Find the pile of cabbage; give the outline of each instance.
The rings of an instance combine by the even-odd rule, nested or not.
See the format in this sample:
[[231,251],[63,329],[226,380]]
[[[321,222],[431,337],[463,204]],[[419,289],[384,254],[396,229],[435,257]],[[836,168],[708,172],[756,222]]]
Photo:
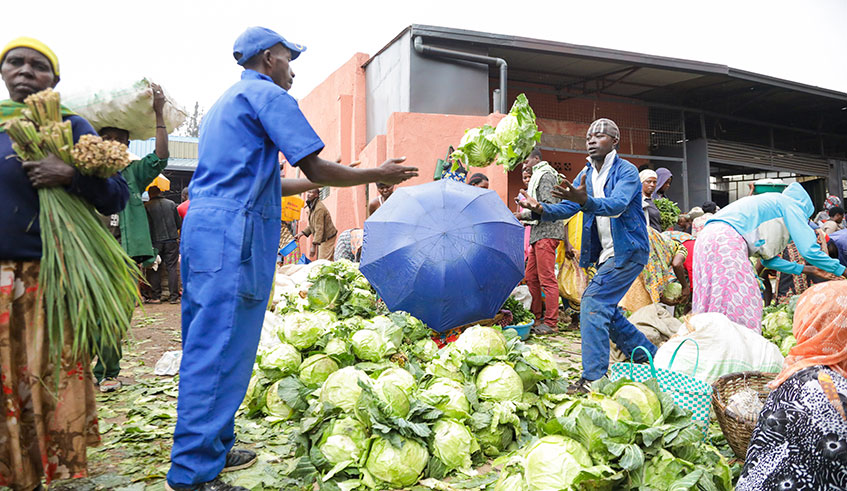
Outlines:
[[799,296],[794,295],[787,303],[766,307],[762,321],[762,335],[769,340],[779,346],[781,352],[783,356],[787,356],[791,348],[796,346],[797,342],[793,334],[793,315],[795,306]]
[[459,161],[469,166],[484,167],[494,162],[503,166],[505,171],[511,171],[527,158],[541,136],[536,124],[536,117],[525,95],[519,93],[508,115],[503,118],[495,128],[487,124],[482,127],[467,129],[459,145],[452,155],[454,162],[453,171],[457,170]]
[[[665,396],[651,392],[639,395],[623,383],[597,386],[610,394],[576,398],[566,395],[567,384],[553,355],[542,347],[523,343],[512,330],[475,326],[464,331],[455,342],[439,349],[422,323],[405,312],[384,312],[366,281],[350,263],[338,262],[314,269],[305,283],[287,292],[266,319],[254,372],[241,412],[283,432],[293,428],[297,462],[290,476],[304,489],[395,489],[409,487],[424,479],[440,480],[452,476],[474,476],[478,467],[492,459],[504,466],[498,489],[569,489],[559,485],[572,477],[575,490],[584,482],[626,486],[660,476],[675,483],[695,470],[709,468],[709,475],[722,482],[726,465],[717,452],[698,443],[703,435],[691,422],[690,417]],[[555,462],[568,468],[567,478],[556,475]],[[616,403],[608,414],[602,410]]]
[[623,379],[613,382],[603,379],[594,384],[594,392],[584,397],[564,401],[556,405],[545,423],[537,425],[538,439],[507,458],[495,487],[495,491],[526,491],[588,489],[626,489],[665,490],[672,489],[733,490],[731,470],[725,459],[714,446],[703,442],[703,430],[691,420],[691,414],[674,404],[672,397],[660,391],[655,380],[639,383]]

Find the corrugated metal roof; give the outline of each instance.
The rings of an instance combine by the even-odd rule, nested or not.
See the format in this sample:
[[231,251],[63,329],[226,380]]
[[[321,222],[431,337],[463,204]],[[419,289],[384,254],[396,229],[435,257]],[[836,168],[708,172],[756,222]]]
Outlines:
[[[192,171],[196,170],[198,160],[198,138],[174,136],[169,136],[169,151],[170,155],[167,170],[186,171]],[[129,151],[138,156],[142,156],[155,152],[155,137],[147,140],[130,140]]]
[[[485,50],[488,55],[503,58],[508,62],[510,84],[530,83],[550,87],[562,98],[603,96],[611,99],[637,100],[670,108],[714,113],[809,131],[840,135],[847,134],[847,93],[841,92],[745,71],[722,65],[523,37],[416,24],[406,28],[401,34],[411,31],[411,35],[423,37],[425,43],[435,46],[461,50]],[[497,78],[497,67],[490,67],[491,78]]]

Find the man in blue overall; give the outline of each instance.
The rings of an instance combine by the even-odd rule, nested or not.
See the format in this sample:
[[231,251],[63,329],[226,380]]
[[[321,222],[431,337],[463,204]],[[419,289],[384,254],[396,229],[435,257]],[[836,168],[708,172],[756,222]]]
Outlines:
[[[357,169],[322,160],[317,156],[324,146],[288,92],[295,77],[288,64],[306,50],[268,29],[255,27],[247,29],[236,41],[233,49],[236,62],[245,68],[240,81],[226,91],[204,117],[200,130],[199,163],[190,186],[191,210],[183,225],[181,246],[184,293],[182,304],[182,332],[183,354],[180,377],[177,421],[166,490],[243,490],[219,480],[220,472],[245,468],[257,460],[252,451],[234,449],[234,415],[245,394],[257,350],[264,313],[270,293],[280,235],[281,195],[294,194],[319,185],[350,186],[373,182],[395,184],[417,175],[417,169],[398,165],[404,159],[391,159],[378,168]],[[278,154],[280,150],[291,165],[299,167],[310,180],[280,181]]]
[[[574,181],[581,183],[576,187],[566,180],[552,192],[555,197],[564,200],[557,204],[542,204],[521,192],[527,201],[515,200],[522,206],[533,211],[533,218],[548,221],[567,219],[581,210],[584,214],[580,266],[586,268],[596,263],[597,272],[586,288],[581,299],[580,318],[583,372],[579,381],[569,387],[569,392],[589,392],[589,383],[605,376],[609,366],[610,338],[627,356],[639,345],[655,355],[656,348],[638,329],[623,316],[618,304],[648,261],[649,247],[647,231],[641,204],[641,184],[637,168],[631,163],[619,157],[615,149],[619,141],[619,129],[612,120],[601,118],[592,123],[587,131],[586,144],[589,156],[587,164]],[[646,361],[646,356],[640,349],[635,356],[636,361]]]

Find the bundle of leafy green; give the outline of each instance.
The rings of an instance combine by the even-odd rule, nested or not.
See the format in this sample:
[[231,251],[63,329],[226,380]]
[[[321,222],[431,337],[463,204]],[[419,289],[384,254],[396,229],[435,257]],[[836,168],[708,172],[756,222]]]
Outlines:
[[519,302],[514,296],[510,296],[503,305],[502,309],[509,310],[512,314],[513,318],[512,325],[523,325],[534,322],[535,318],[534,315]]
[[466,131],[458,147],[452,155],[454,162],[452,171],[457,171],[460,162],[470,166],[485,167],[495,162],[503,166],[505,171],[511,171],[527,158],[541,137],[541,132],[537,128],[535,115],[525,95],[519,93],[509,113],[493,128],[487,124],[479,128],[473,128]]
[[676,203],[666,198],[661,198],[654,200],[654,203],[659,210],[661,215],[661,222],[662,230],[666,230],[675,225],[676,225],[681,211]]
[[538,426],[540,439],[516,453],[508,462],[495,490],[583,489],[637,489],[642,490],[697,489],[722,491],[732,489],[732,473],[725,459],[714,446],[704,443],[702,430],[691,418],[691,413],[674,404],[672,397],[660,391],[654,378],[642,384],[624,379],[614,382],[603,379],[594,384],[592,393],[587,396],[566,400],[556,405],[550,418]]

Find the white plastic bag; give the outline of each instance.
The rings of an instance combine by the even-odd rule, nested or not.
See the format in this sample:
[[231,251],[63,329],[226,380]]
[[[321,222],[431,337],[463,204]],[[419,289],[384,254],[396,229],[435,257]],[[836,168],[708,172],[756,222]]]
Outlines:
[[182,353],[181,349],[176,351],[169,351],[164,353],[156,363],[154,369],[154,374],[160,376],[173,376],[178,373],[182,357]]
[[[132,140],[146,140],[155,136],[156,128],[156,120],[152,104],[153,98],[150,79],[145,78],[116,89],[104,90],[71,96],[62,100],[68,107],[90,122],[97,131],[105,127],[121,128],[128,131]],[[186,111],[174,101],[163,87],[166,100],[163,110],[163,117],[169,134],[184,122],[188,115]]]
[[525,285],[520,285],[515,288],[511,294],[524,308],[529,309],[531,308],[532,297],[531,296],[528,287]]
[[[671,369],[692,376],[711,384],[719,377],[726,374],[747,371],[756,371],[768,373],[780,372],[784,359],[777,346],[748,328],[734,323],[721,313],[701,313],[693,316],[681,326],[677,334],[660,347],[654,357],[654,363],[657,368]],[[674,352],[685,338],[691,338],[698,344],[686,343],[680,348],[672,365],[670,363]],[[699,364],[695,374],[694,369],[698,361],[698,345],[699,347]]]
[[282,343],[278,333],[281,332],[282,324],[282,320],[280,316],[270,311],[266,311],[263,323],[258,350],[259,352],[266,351]]

